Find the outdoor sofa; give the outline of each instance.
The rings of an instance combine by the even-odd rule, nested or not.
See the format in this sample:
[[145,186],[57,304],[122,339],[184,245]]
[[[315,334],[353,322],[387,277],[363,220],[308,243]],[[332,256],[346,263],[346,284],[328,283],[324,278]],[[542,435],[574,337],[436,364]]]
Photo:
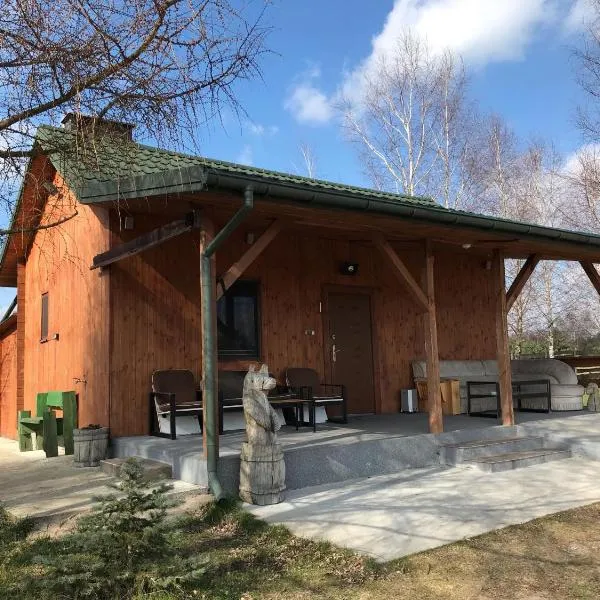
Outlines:
[[[582,410],[584,388],[578,384],[576,372],[570,366],[556,359],[523,359],[511,361],[511,371],[513,382],[537,380],[546,380],[550,381],[551,401],[550,407],[552,411],[565,411]],[[440,378],[455,379],[460,382],[461,412],[468,413],[467,382],[475,381],[486,381],[493,382],[498,381],[498,371],[497,360],[441,360],[440,365]],[[413,361],[412,366],[414,378],[423,378],[427,377],[425,361]],[[541,400],[532,399],[523,401],[523,409],[543,409]],[[490,409],[485,400],[472,400],[471,411]]]

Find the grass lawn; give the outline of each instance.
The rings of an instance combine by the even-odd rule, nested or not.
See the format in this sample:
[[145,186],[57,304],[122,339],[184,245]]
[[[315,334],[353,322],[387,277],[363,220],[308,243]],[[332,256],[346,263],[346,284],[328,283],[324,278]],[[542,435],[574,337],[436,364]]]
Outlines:
[[[171,552],[162,558],[147,562],[135,574],[135,584],[123,598],[170,600],[188,598],[233,599],[411,599],[552,600],[600,598],[600,503],[512,527],[401,560],[379,565],[368,559],[338,548],[297,538],[281,527],[268,526],[244,512],[235,503],[220,507],[210,504],[167,522]],[[115,600],[99,588],[86,596],[70,594],[68,582],[64,594],[18,591],[18,581],[49,581],[57,572],[49,569],[47,556],[60,556],[65,547],[64,536],[44,537],[29,534],[31,523],[13,521],[4,512],[0,518],[0,598],[27,599],[90,597]],[[191,558],[197,569],[193,578],[186,577]]]

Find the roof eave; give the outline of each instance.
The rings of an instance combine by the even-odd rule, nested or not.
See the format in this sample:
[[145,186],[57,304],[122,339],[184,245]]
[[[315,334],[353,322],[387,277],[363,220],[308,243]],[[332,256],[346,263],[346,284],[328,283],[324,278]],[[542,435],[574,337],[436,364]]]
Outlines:
[[434,223],[448,227],[452,227],[497,233],[501,235],[517,235],[521,238],[539,241],[554,242],[597,247],[600,252],[600,235],[552,228],[473,213],[466,213],[433,205],[416,204],[401,200],[395,201],[354,194],[345,194],[331,190],[309,190],[292,182],[267,182],[246,176],[217,172],[210,170],[207,182],[209,187],[243,190],[249,185],[253,186],[255,194],[274,201],[284,198],[317,208],[346,210],[392,216],[429,224]]

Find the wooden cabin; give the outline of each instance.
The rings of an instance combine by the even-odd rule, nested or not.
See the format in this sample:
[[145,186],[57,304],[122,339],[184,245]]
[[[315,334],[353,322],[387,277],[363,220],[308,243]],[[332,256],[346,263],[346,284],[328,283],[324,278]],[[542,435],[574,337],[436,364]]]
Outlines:
[[[440,431],[438,359],[498,359],[503,402],[512,407],[506,314],[539,259],[579,260],[598,289],[599,279],[593,263],[600,260],[600,236],[559,230],[442,208],[430,199],[403,196],[165,151],[133,142],[130,130],[110,130],[97,141],[68,121],[64,128],[40,127],[36,140],[37,155],[30,162],[0,263],[0,285],[17,288],[17,314],[0,325],[0,435],[16,437],[16,411],[34,408],[37,391],[75,389],[79,395],[79,423],[108,425],[113,436],[148,434],[150,376],[155,369],[185,368],[202,377],[200,255],[215,236],[222,242],[212,262],[213,298],[221,327],[216,342],[218,369],[244,369],[251,363],[264,361],[279,379],[288,366],[316,368],[324,379],[347,385],[349,414],[399,412],[401,389],[414,387],[410,362],[427,359],[431,431]],[[505,291],[504,259],[529,259],[509,291]],[[506,410],[505,423],[512,420],[512,410]]]

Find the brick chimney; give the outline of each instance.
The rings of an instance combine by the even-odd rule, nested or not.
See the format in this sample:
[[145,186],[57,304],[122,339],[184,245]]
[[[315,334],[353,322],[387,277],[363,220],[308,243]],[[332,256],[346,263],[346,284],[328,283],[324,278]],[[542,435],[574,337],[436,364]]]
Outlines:
[[67,113],[62,122],[64,128],[72,131],[76,130],[89,135],[111,135],[119,137],[123,137],[129,140],[133,140],[133,130],[135,125],[127,123],[74,113]]

